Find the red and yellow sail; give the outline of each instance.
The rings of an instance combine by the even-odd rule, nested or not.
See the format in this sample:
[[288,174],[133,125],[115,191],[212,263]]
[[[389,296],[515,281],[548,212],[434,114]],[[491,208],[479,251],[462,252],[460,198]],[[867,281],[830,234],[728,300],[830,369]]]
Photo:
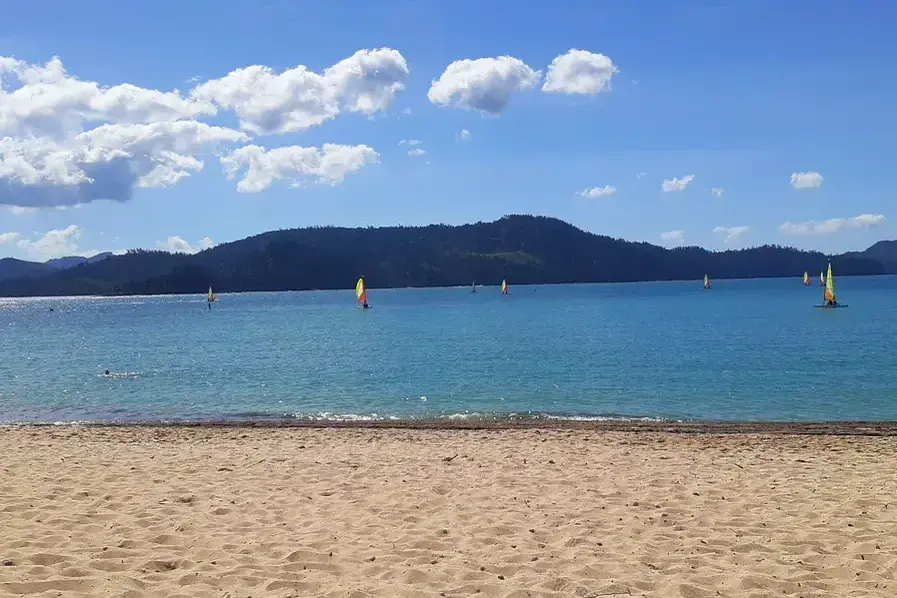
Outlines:
[[208,302],[212,302],[216,301],[216,297],[211,286],[210,285],[208,292]]
[[367,298],[365,284],[363,278],[359,278],[356,285],[356,299],[359,304],[363,304],[367,303]]
[[503,279],[501,286],[501,294],[503,295],[507,295],[508,293],[508,288],[507,281]]
[[803,276],[803,282],[805,286],[810,286],[810,281],[809,276],[807,271],[806,270]]

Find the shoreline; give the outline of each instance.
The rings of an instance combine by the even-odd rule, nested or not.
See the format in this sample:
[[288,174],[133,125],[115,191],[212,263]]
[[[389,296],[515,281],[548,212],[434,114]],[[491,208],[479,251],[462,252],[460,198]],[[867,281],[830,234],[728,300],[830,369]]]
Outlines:
[[165,422],[137,422],[57,423],[29,422],[0,424],[0,430],[16,428],[141,429],[321,429],[329,430],[348,429],[464,431],[546,430],[553,431],[585,431],[615,433],[694,435],[748,435],[837,436],[897,436],[897,421],[771,422],[740,422],[712,421],[700,422],[662,421],[590,421],[537,419],[489,421],[485,420],[439,421],[428,420],[368,421],[236,420]]

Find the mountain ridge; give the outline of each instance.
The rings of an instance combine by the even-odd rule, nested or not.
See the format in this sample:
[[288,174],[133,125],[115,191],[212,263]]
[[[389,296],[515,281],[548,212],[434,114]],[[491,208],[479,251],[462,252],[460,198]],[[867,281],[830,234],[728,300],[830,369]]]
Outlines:
[[715,279],[799,276],[806,270],[823,269],[830,258],[839,275],[897,274],[897,241],[879,242],[862,252],[851,252],[829,257],[821,253],[771,245],[738,250],[712,251],[697,247],[669,248],[590,233],[561,220],[544,216],[510,215],[494,221],[453,226],[438,224],[414,227],[316,227],[273,230],[219,245],[193,255],[139,249],[54,271],[17,264],[20,276],[5,276],[0,268],[0,296],[63,295],[94,295],[204,293],[210,285],[220,292],[331,289],[349,288],[363,274],[372,288],[470,285],[471,281],[496,284],[505,277],[515,284],[597,282],[629,282],[659,280],[698,280],[706,273]]

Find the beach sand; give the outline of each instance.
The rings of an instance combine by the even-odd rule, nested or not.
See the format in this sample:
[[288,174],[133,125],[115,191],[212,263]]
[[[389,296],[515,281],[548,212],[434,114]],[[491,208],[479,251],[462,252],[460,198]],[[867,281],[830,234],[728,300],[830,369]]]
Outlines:
[[0,596],[255,597],[271,596],[386,597],[477,596],[509,598],[635,596],[699,598],[793,596],[897,596],[897,437],[632,433],[581,429],[466,430],[0,427]]

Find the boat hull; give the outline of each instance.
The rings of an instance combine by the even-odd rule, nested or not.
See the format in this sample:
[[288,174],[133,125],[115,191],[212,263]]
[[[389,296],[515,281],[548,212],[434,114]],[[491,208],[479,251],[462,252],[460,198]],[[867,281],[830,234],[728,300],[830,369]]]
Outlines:
[[847,308],[848,306],[847,304],[829,305],[821,304],[823,305],[814,305],[814,308],[825,309],[832,309]]

